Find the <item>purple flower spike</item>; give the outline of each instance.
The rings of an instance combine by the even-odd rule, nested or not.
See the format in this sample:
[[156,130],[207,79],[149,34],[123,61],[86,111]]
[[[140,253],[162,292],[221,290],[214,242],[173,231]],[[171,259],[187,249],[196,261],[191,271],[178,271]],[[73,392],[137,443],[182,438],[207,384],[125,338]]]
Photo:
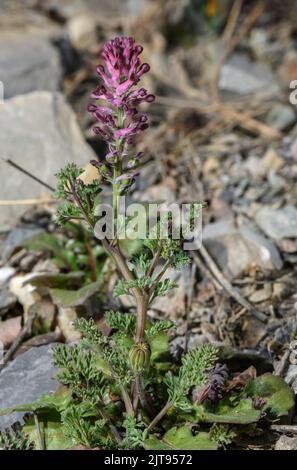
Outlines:
[[[151,103],[156,98],[144,88],[134,89],[143,75],[150,70],[149,64],[141,63],[140,57],[143,47],[137,44],[132,37],[118,37],[106,43],[101,54],[104,64],[99,64],[96,69],[102,83],[94,90],[91,96],[95,99],[101,101],[100,105],[90,104],[88,110],[99,124],[93,128],[95,133],[108,143],[109,152],[106,156],[107,164],[111,166],[116,165],[122,160],[121,170],[127,180],[127,172],[132,169],[124,165],[124,160],[129,161],[136,156],[130,147],[133,143],[135,136],[149,127],[147,115],[138,112],[138,106],[144,103]],[[135,174],[128,178],[135,178]]]

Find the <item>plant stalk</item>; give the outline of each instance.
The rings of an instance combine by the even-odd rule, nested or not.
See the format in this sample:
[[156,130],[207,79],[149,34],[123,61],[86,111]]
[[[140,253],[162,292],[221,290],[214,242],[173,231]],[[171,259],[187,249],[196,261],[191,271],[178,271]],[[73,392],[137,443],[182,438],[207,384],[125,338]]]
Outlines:
[[170,401],[168,401],[158,414],[153,420],[150,424],[147,429],[148,432],[151,432],[152,430],[162,418],[166,415],[168,411],[172,406],[172,402]]

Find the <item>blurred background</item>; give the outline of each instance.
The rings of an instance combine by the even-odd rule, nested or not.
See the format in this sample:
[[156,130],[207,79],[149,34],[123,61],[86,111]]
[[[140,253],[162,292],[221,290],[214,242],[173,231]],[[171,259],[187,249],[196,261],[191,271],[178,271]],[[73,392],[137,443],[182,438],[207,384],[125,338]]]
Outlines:
[[[117,35],[131,35],[144,46],[143,61],[151,63],[151,72],[144,77],[143,86],[156,95],[156,101],[148,109],[151,127],[137,143],[137,149],[145,152],[146,165],[133,194],[134,199],[154,201],[205,201],[203,234],[205,250],[196,253],[191,267],[178,275],[179,288],[156,305],[150,315],[160,318],[169,317],[178,323],[178,329],[171,341],[174,354],[207,340],[231,348],[245,350],[268,369],[275,360],[280,360],[286,347],[296,334],[297,290],[297,103],[293,80],[297,80],[297,9],[295,0],[269,0],[0,0],[0,80],[4,86],[4,100],[0,107],[0,243],[2,258],[0,272],[0,338],[8,348],[26,322],[33,304],[39,313],[40,321],[34,333],[35,342],[72,340],[76,336],[70,323],[79,313],[97,312],[99,324],[103,309],[114,301],[110,293],[116,274],[100,248],[83,234],[58,230],[52,221],[56,205],[52,195],[56,171],[72,160],[84,167],[95,154],[104,157],[105,146],[92,132],[92,119],[86,109],[92,91],[98,83],[95,69],[103,43]],[[47,288],[61,288],[57,279],[53,281],[53,273],[66,274],[75,270],[84,272],[83,278],[63,280],[63,288],[75,289],[104,275],[103,299],[93,299],[94,292],[69,303],[35,288],[41,283],[39,273],[51,273],[51,281],[47,280]],[[29,293],[24,291],[20,277],[37,276]],[[41,179],[45,185],[24,174],[16,165]],[[125,309],[130,307],[128,302],[119,306]]]

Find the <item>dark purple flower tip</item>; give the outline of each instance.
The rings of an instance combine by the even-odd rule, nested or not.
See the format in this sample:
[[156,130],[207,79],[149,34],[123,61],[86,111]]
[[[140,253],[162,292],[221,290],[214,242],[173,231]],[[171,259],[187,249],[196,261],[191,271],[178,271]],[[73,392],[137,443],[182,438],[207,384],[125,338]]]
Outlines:
[[102,64],[98,64],[100,65],[97,65],[96,70],[99,76],[101,77],[103,75],[101,74],[105,74],[105,70],[103,65]]
[[155,95],[151,94],[149,95],[145,98],[146,103],[147,102],[150,103],[154,101],[155,101]]
[[108,141],[112,140],[112,138],[109,134],[99,127],[98,126],[94,126],[96,127],[93,127],[93,131],[95,134],[100,136],[103,140],[107,140]]
[[96,105],[92,104],[88,104],[87,107],[87,111],[92,113],[93,112],[97,109]]
[[149,64],[145,63],[141,65],[137,72],[137,75],[139,79],[143,74],[144,74],[148,72],[149,72],[150,68]]

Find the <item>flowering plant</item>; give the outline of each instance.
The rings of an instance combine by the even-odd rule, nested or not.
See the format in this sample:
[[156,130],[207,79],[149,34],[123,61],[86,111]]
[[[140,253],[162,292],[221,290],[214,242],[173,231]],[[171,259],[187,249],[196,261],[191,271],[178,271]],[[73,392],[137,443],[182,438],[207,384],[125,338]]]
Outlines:
[[[65,448],[80,444],[90,448],[153,449],[157,450],[180,449],[215,449],[229,445],[236,437],[239,425],[246,425],[285,414],[293,403],[291,390],[280,378],[269,375],[256,378],[247,373],[232,378],[226,366],[219,363],[219,351],[213,345],[205,344],[185,354],[180,364],[176,364],[169,354],[167,332],[175,326],[170,320],[153,322],[147,316],[148,309],[157,296],[164,295],[176,285],[164,275],[169,267],[179,269],[190,260],[183,250],[183,239],[174,239],[171,232],[166,238],[157,237],[144,239],[141,250],[130,257],[124,255],[116,233],[114,237],[104,236],[101,241],[106,252],[114,259],[120,278],[114,292],[115,296],[130,295],[135,299],[136,314],[108,310],[104,318],[111,332],[107,337],[98,329],[93,319],[79,318],[74,325],[83,337],[78,345],[57,345],[54,354],[55,365],[60,369],[58,378],[65,387],[55,395],[44,397],[37,403],[2,411],[4,413],[21,410],[35,412],[35,424],[29,421],[24,428],[26,435],[8,433],[0,437],[0,444],[9,448],[31,448],[31,441],[39,448]],[[155,97],[145,89],[137,87],[142,75],[149,71],[149,64],[141,64],[140,57],[142,49],[132,38],[116,38],[105,45],[102,54],[103,64],[98,66],[97,70],[101,83],[91,95],[97,102],[87,106],[96,121],[94,132],[107,143],[108,151],[104,159],[90,162],[98,171],[97,177],[87,184],[82,177],[83,170],[71,163],[58,174],[57,197],[67,201],[58,211],[57,220],[61,225],[70,220],[79,220],[93,232],[99,219],[96,209],[103,182],[112,186],[113,226],[118,222],[120,198],[130,190],[138,174],[136,170],[141,166],[141,154],[135,154],[133,146],[134,137],[148,128],[148,117],[139,110],[142,103],[152,103]],[[162,220],[156,223],[156,234],[162,230]],[[46,423],[47,432],[42,435],[41,423]],[[199,423],[199,433],[191,428]]]

